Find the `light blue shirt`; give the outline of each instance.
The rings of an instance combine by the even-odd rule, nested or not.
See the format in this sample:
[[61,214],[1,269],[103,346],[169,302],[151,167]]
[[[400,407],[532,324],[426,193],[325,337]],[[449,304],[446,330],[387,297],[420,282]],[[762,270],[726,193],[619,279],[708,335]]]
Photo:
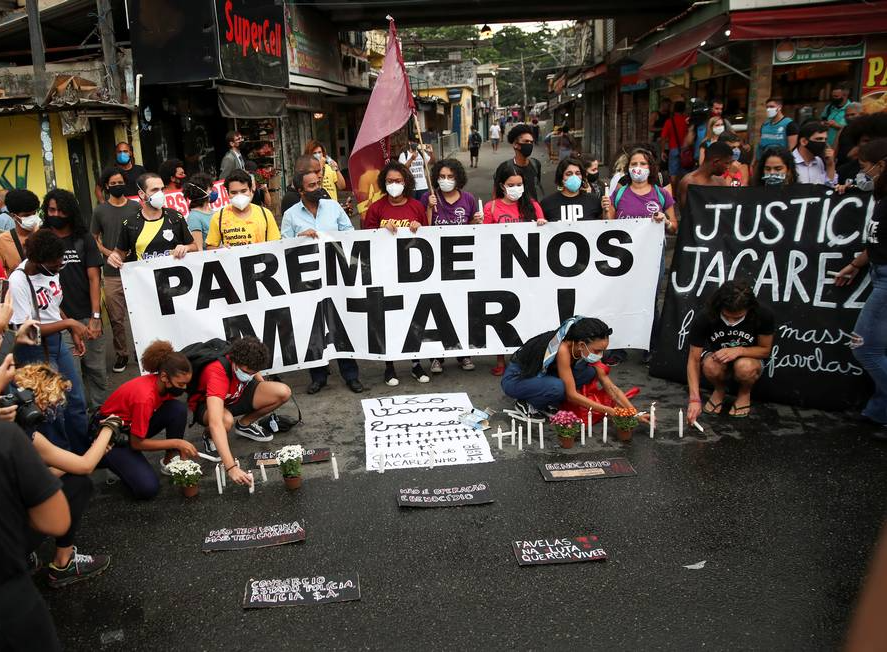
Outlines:
[[0,211],[0,231],[5,231],[12,230],[15,226],[15,222],[6,210],[2,210],[4,211]]
[[833,187],[837,184],[837,173],[831,179],[828,176],[825,164],[821,158],[817,156],[809,163],[806,162],[796,147],[793,153],[793,157],[795,162],[797,175],[797,183],[805,184],[814,184],[825,185]]
[[306,209],[301,201],[291,207],[284,213],[281,226],[281,238],[293,238],[305,230],[312,229],[318,232],[331,231],[348,231],[354,229],[350,219],[338,202],[330,199],[320,199],[316,216]]

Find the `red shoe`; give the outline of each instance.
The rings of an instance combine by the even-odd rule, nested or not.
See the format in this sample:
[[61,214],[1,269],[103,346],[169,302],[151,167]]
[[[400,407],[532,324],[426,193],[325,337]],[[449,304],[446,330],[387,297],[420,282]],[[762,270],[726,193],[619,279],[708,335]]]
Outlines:
[[504,374],[505,370],[505,366],[503,365],[497,365],[490,370],[490,373],[495,376],[501,376]]

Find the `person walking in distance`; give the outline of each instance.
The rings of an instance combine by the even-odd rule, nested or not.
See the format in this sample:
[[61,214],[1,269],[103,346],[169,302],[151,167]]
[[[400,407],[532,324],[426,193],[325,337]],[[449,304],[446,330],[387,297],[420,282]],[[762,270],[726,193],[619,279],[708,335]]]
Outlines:
[[245,161],[240,151],[240,147],[244,141],[242,134],[238,131],[229,131],[226,135],[226,141],[229,145],[229,149],[223,157],[221,162],[219,178],[225,180],[234,170],[245,170]]
[[494,122],[489,129],[489,137],[491,142],[492,150],[497,153],[501,137],[501,128],[498,123]]
[[468,140],[468,144],[470,156],[470,167],[478,168],[479,150],[482,143],[482,138],[476,126],[472,125],[470,134]]

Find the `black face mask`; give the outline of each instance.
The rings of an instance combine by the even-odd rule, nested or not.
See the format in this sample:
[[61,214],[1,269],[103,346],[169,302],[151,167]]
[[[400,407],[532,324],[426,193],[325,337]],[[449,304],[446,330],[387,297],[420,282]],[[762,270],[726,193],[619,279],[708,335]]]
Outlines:
[[813,155],[818,157],[822,157],[826,148],[827,143],[818,141],[808,141],[806,147]]
[[529,157],[533,153],[534,149],[533,143],[524,143],[519,145],[519,149],[520,153],[525,157]]
[[599,177],[599,172],[594,172],[596,173],[587,173],[586,177],[589,183],[594,183],[598,181]]
[[64,228],[67,224],[67,220],[56,216],[47,216],[44,220],[44,225],[50,228],[59,229]]
[[315,204],[319,203],[320,200],[326,198],[327,194],[325,190],[320,188],[310,191],[303,192],[303,197],[308,201]]
[[164,388],[161,394],[175,397],[179,397],[185,392],[185,388],[174,387]]
[[119,198],[123,197],[125,193],[125,189],[126,189],[124,185],[116,185],[114,186],[109,186],[108,189],[109,195],[115,198]]

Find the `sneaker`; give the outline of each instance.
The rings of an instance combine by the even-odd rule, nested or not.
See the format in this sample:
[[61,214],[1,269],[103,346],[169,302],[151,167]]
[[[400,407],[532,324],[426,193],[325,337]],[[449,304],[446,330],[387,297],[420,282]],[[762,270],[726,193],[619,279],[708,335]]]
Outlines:
[[114,373],[121,373],[125,371],[128,364],[128,356],[122,355],[117,355],[112,369]]
[[207,457],[211,458],[211,461],[220,462],[221,458],[217,453],[216,447],[208,431],[205,431],[202,436],[203,440],[204,449],[207,455]]
[[399,385],[399,380],[397,376],[396,372],[393,366],[389,367],[386,367],[384,378],[387,385],[393,387]]
[[168,463],[165,463],[161,457],[160,464],[160,473],[165,476],[172,477],[172,473],[168,469],[168,465],[175,461],[177,461],[181,458],[177,455],[172,457]]
[[430,377],[426,373],[421,364],[416,364],[412,366],[411,373],[414,378],[420,383],[426,383],[430,382]]
[[461,359],[460,364],[461,369],[465,371],[472,371],[475,369],[475,365],[470,357],[465,357]]
[[43,568],[42,563],[39,557],[35,552],[31,552],[28,556],[27,561],[29,575],[33,575],[39,572]]
[[438,374],[443,373],[443,366],[440,360],[434,359],[431,363],[430,370],[432,374]]
[[48,567],[48,585],[52,588],[58,588],[96,576],[109,567],[111,557],[107,555],[88,555],[80,554],[75,546],[72,556],[67,567],[61,569],[50,563]]
[[537,409],[526,401],[519,400],[515,402],[515,411],[520,414],[523,419],[527,419],[535,421],[545,421],[546,417],[546,413]]
[[238,419],[234,426],[234,432],[238,435],[259,442],[267,442],[273,440],[273,434],[267,434],[256,422],[248,425],[243,425]]

